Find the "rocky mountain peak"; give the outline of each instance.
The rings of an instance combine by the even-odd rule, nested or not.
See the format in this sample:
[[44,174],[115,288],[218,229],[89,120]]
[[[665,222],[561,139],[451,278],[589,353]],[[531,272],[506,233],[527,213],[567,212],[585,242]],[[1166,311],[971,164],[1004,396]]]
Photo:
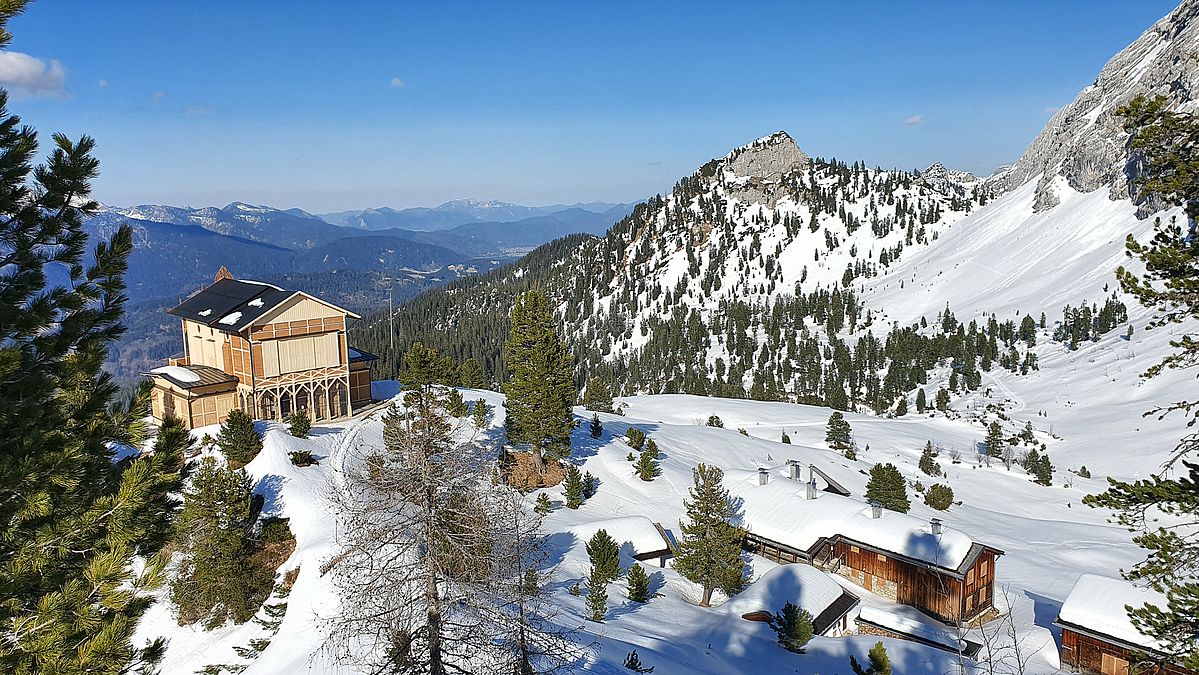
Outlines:
[[808,168],[811,162],[810,158],[801,150],[789,134],[784,131],[779,131],[735,149],[723,159],[727,171],[738,177],[752,177],[768,181],[778,181],[784,176],[795,171]]
[[[998,192],[1010,191],[1034,179],[1038,179],[1034,208],[1040,212],[1059,204],[1060,197],[1055,191],[1056,178],[1061,177],[1074,189],[1083,192],[1107,188],[1113,200],[1133,197],[1127,178],[1129,159],[1125,145],[1126,136],[1115,113],[1116,109],[1138,95],[1166,96],[1175,109],[1191,108],[1199,82],[1199,0],[1184,0],[1175,10],[1149,28],[1134,42],[1111,59],[1103,68],[1094,82],[1081,91],[1072,103],[1060,109],[1014,165],[990,178],[987,185]],[[1140,214],[1146,216],[1157,208],[1144,204]]]

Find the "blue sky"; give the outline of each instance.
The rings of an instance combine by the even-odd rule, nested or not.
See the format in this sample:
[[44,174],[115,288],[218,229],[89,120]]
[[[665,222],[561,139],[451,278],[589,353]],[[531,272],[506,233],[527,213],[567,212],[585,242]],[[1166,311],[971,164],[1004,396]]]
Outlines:
[[934,161],[984,174],[1018,156],[1056,108],[1069,102],[1110,57],[1176,4],[1162,0],[1021,2],[465,3],[271,1],[196,3],[150,1],[40,0],[12,24],[12,52],[0,73],[14,93],[10,108],[42,131],[96,136],[103,174],[95,183],[96,198],[111,204],[161,203],[203,206],[238,200],[321,212],[362,207],[431,205],[463,196],[535,204],[599,200],[629,202],[666,189],[707,160],[778,128],[788,131],[809,154],[904,168],[922,167]]

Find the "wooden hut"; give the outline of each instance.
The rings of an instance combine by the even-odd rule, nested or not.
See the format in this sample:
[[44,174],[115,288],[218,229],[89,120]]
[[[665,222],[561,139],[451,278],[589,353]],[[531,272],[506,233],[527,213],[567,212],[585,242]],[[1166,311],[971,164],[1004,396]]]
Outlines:
[[1141,607],[1148,603],[1164,608],[1167,598],[1151,589],[1137,586],[1126,580],[1085,573],[1078,579],[1059,611],[1055,624],[1062,629],[1061,660],[1062,667],[1072,672],[1097,675],[1128,675],[1132,672],[1167,675],[1199,675],[1193,671],[1171,663],[1162,653],[1159,644],[1134,626],[1129,617],[1127,607]]
[[807,562],[850,579],[878,595],[914,607],[944,622],[969,621],[992,609],[996,559],[1003,554],[1002,550],[973,541],[969,536],[934,519],[929,522],[818,488],[814,481],[802,482],[787,477],[795,473],[788,468],[786,472],[766,469],[726,473],[726,483],[734,496],[742,500],[745,549],[781,563]]

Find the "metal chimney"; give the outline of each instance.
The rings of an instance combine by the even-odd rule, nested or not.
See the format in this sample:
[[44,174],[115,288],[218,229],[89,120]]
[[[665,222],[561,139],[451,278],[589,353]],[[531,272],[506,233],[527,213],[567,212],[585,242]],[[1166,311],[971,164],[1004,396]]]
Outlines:
[[769,479],[769,471],[765,468],[758,468],[758,477],[759,485],[764,485],[768,483]]
[[818,493],[817,484],[814,478],[812,480],[806,483],[806,498],[809,500],[816,500]]
[[872,519],[880,519],[882,515],[882,506],[880,502],[876,501],[871,501],[870,503],[872,514]]
[[791,480],[795,480],[797,481],[801,479],[801,468],[799,464],[793,460],[789,460],[787,465],[788,471],[788,476]]
[[943,531],[943,525],[942,521],[938,518],[932,518],[930,522],[931,526],[931,531],[933,535],[940,536]]

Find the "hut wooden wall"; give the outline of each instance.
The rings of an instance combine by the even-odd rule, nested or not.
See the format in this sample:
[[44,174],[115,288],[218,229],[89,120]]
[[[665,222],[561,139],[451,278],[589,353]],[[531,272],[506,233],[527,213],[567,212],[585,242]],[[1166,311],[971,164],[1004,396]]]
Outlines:
[[[1126,648],[1075,631],[1063,626],[1061,661],[1063,668],[1088,675],[1127,675],[1130,671],[1127,665],[1136,663],[1136,657]],[[1194,671],[1190,671],[1177,666],[1168,666],[1163,671],[1155,667],[1142,667],[1136,672],[1149,674],[1172,675],[1197,675]]]

